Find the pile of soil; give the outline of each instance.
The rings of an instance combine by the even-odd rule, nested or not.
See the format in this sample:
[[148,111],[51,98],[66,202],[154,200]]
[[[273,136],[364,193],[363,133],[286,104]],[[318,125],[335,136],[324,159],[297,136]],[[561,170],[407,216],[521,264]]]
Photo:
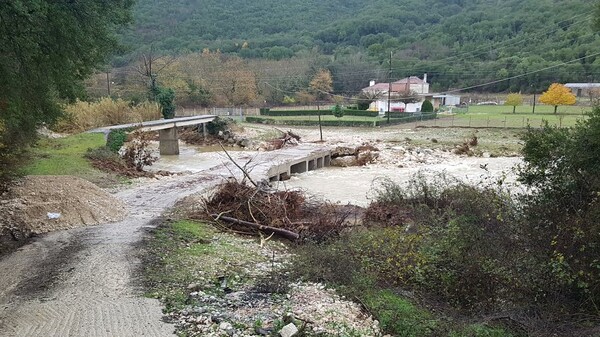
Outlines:
[[124,204],[119,200],[90,182],[73,176],[29,176],[15,184],[4,198],[0,202],[0,255],[24,243],[29,237],[52,231],[119,221],[125,218],[127,212]]

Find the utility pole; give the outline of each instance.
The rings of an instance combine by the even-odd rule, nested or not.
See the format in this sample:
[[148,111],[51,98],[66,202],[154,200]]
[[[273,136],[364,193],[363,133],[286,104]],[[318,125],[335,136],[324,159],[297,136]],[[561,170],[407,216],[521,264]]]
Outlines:
[[389,70],[388,79],[389,83],[388,90],[387,109],[387,122],[389,125],[390,121],[390,103],[391,99],[392,83],[391,81],[392,77],[392,51],[390,51],[389,64]]
[[533,108],[532,112],[533,114],[535,113],[536,103],[536,95],[534,92],[533,99]]

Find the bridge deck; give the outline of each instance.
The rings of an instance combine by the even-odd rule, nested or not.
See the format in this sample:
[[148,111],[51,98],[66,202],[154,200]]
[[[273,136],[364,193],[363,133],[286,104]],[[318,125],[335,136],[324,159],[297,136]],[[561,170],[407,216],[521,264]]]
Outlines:
[[90,133],[103,133],[108,134],[110,131],[122,129],[135,128],[144,131],[155,131],[168,129],[178,127],[202,124],[207,123],[215,119],[216,115],[201,115],[203,116],[183,117],[169,119],[165,119],[149,121],[138,123],[123,124],[98,128],[86,131]]

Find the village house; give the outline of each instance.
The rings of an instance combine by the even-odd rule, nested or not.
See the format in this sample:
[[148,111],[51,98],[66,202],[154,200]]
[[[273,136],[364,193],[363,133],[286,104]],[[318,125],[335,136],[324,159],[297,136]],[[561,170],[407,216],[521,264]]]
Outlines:
[[[424,74],[422,79],[416,76],[411,76],[391,83],[377,83],[371,80],[369,86],[361,90],[372,95],[377,95],[377,99],[371,103],[369,110],[374,111],[378,111],[383,115],[388,109],[388,90],[390,93],[389,110],[395,112],[419,113],[423,102],[426,98],[431,101],[436,110],[441,106],[446,105],[456,105],[460,104],[460,96],[447,94],[429,93],[429,84],[427,81],[427,74]],[[414,95],[418,98],[417,102],[404,104],[400,99],[408,95]]]
[[570,89],[571,89],[572,93],[578,97],[596,97],[600,95],[600,83],[568,83],[564,85]]

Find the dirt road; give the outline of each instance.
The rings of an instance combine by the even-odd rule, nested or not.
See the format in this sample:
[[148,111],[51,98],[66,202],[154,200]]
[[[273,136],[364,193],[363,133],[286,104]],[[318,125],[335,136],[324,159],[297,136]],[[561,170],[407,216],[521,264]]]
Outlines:
[[164,178],[158,181],[144,183],[115,194],[129,206],[130,214],[124,221],[104,225],[50,233],[0,260],[0,336],[172,336],[173,327],[161,321],[161,309],[159,301],[142,297],[142,290],[138,286],[135,278],[136,270],[140,265],[137,256],[136,244],[140,241],[145,227],[151,226],[151,221],[184,196],[201,191],[216,181],[219,174],[199,174]]
[[[136,273],[141,264],[138,258],[138,246],[146,229],[152,227],[152,221],[169,209],[180,199],[192,194],[199,193],[233,175],[240,180],[241,172],[230,162],[220,164],[213,161],[213,167],[192,174],[163,177],[159,180],[145,179],[126,189],[114,194],[128,206],[130,212],[125,220],[110,224],[49,233],[0,260],[0,336],[120,336],[172,336],[173,327],[161,321],[161,307],[158,301],[143,297],[142,290],[136,281]],[[251,174],[256,181],[266,178],[267,170],[282,157],[303,155],[299,148],[261,153],[253,156],[257,163]],[[312,151],[310,145],[305,151]]]

